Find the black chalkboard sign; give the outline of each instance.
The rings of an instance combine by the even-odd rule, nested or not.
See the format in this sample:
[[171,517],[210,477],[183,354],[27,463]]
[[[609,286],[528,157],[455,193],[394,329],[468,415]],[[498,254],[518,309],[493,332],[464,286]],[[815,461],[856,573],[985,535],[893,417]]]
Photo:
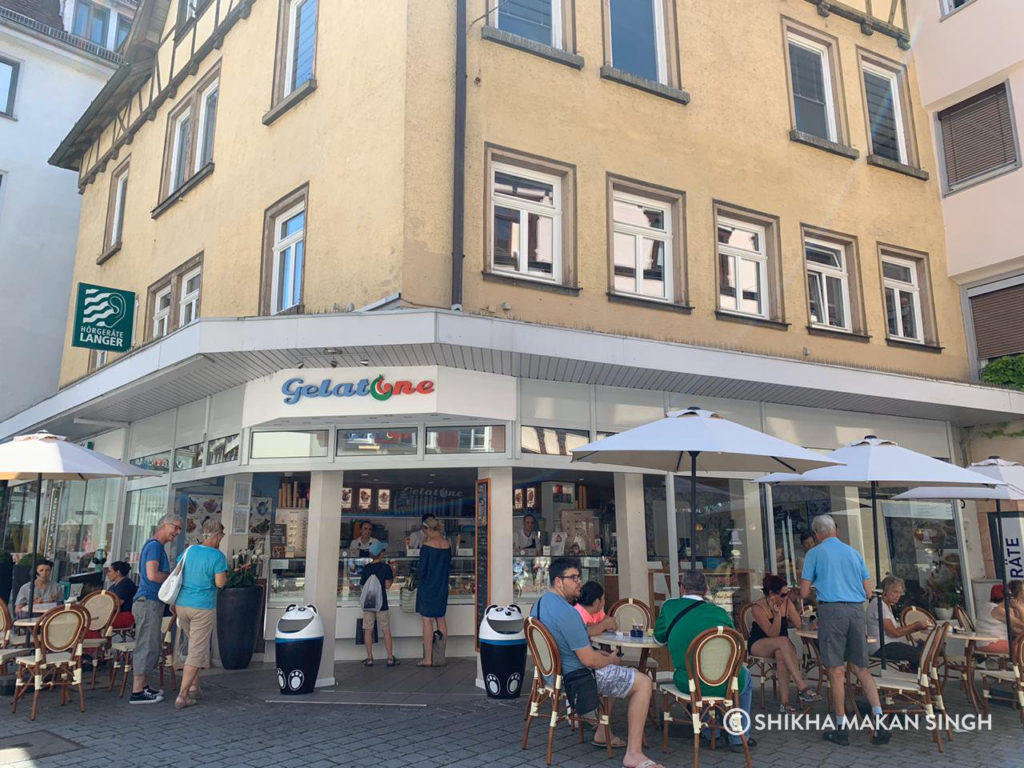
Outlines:
[[488,572],[489,566],[489,535],[490,491],[490,478],[477,480],[476,487],[475,519],[476,523],[475,550],[475,580],[476,592],[474,632],[476,637],[476,648],[479,652],[479,626],[490,600]]

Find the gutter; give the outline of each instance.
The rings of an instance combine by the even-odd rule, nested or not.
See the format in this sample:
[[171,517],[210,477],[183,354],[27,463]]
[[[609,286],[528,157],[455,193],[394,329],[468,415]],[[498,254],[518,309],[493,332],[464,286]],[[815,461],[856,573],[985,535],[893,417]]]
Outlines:
[[453,161],[452,266],[451,309],[461,311],[463,300],[464,227],[465,219],[465,161],[467,85],[467,5],[466,0],[457,0],[455,33],[456,41],[455,72],[455,105]]

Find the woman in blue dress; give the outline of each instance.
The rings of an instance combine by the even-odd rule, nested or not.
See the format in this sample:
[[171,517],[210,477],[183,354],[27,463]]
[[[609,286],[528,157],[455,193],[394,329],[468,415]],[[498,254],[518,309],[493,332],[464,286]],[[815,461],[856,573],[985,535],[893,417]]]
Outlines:
[[424,657],[416,666],[432,666],[434,627],[434,621],[445,642],[447,641],[448,630],[445,616],[448,598],[452,556],[449,542],[444,534],[442,523],[435,517],[429,516],[422,523],[424,539],[421,545],[418,568],[418,585],[416,595],[416,611],[422,616]]

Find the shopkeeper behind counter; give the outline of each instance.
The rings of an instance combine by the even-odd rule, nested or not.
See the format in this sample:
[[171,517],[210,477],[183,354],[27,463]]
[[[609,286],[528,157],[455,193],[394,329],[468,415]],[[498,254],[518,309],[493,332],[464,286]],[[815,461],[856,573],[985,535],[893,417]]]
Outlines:
[[379,540],[371,536],[372,528],[372,524],[368,521],[363,521],[359,526],[359,537],[352,540],[349,549],[349,557],[354,557],[367,558],[371,557],[370,548],[372,544],[379,543]]
[[522,520],[522,529],[514,533],[514,546],[517,552],[522,555],[541,555],[541,536],[540,532],[536,530],[536,517],[532,514],[525,514]]

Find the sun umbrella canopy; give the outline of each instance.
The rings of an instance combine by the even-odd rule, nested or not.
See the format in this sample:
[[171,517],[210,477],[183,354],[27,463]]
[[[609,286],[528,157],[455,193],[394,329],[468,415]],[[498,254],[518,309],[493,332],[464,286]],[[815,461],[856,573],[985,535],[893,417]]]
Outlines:
[[1004,480],[967,469],[901,447],[894,442],[869,435],[828,454],[824,458],[833,459],[834,465],[808,471],[801,474],[777,473],[760,478],[757,482],[790,484],[839,486],[875,483],[881,486],[988,486],[1005,484]]
[[935,499],[991,500],[1010,501],[1024,501],[1024,466],[1018,463],[1004,460],[996,457],[969,465],[968,469],[976,473],[1004,482],[1005,485],[990,487],[975,487],[971,488],[948,486],[919,487],[893,497],[894,500]]
[[572,461],[600,463],[649,469],[670,473],[679,473],[690,469],[690,452],[697,452],[697,469],[704,471],[739,471],[754,472],[781,469],[797,472],[834,465],[837,460],[810,451],[799,446],[730,421],[713,412],[695,408],[670,413],[664,418],[588,444],[573,450]]
[[65,437],[42,432],[36,434],[19,436],[0,446],[0,480],[37,480],[40,475],[46,480],[83,480],[114,477],[150,476],[154,473],[109,457],[97,452],[68,441]]

